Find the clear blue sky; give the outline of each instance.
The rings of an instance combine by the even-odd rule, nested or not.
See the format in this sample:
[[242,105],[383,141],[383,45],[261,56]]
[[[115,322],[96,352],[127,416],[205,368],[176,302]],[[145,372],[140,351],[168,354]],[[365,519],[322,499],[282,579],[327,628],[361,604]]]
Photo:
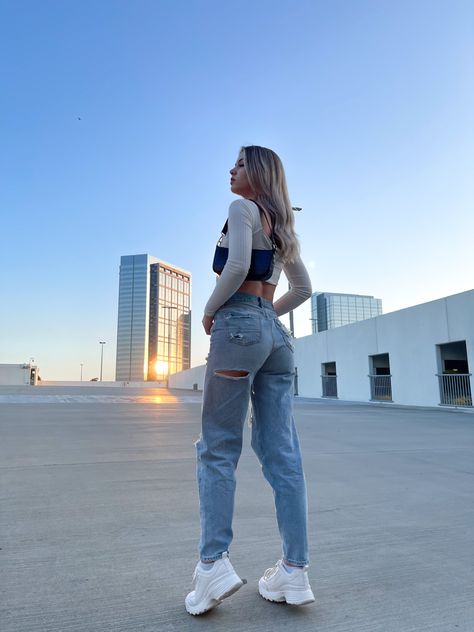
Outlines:
[[[310,269],[314,289],[380,296],[386,312],[473,288],[474,180],[474,5],[471,0],[242,0],[236,4],[213,0],[80,0],[3,0],[0,5],[0,208],[1,214],[0,363],[23,362],[34,356],[44,379],[79,379],[81,361],[86,379],[99,375],[100,340],[106,340],[104,379],[114,378],[119,261],[122,254],[149,253],[193,272],[193,364],[202,363],[209,343],[200,326],[203,307],[215,281],[210,268],[215,243],[233,197],[228,188],[228,171],[241,144],[262,144],[277,150],[285,163],[292,202],[304,208],[296,219],[303,257]],[[308,303],[297,310],[296,335],[310,332]]]

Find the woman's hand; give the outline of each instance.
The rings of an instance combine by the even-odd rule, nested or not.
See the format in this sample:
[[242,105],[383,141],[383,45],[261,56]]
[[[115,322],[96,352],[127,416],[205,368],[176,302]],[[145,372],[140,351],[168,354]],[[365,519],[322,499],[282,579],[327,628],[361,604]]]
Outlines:
[[204,315],[203,320],[202,318],[202,323],[206,334],[209,335],[211,334],[211,328],[214,320],[213,316]]

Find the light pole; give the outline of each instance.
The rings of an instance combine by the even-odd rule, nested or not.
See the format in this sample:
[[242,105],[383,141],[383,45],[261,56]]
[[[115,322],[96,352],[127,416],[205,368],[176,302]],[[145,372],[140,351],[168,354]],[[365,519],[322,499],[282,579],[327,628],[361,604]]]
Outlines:
[[104,345],[107,343],[103,341],[99,341],[99,343],[101,346],[101,356],[100,375],[100,382],[102,382],[103,366],[103,355]]
[[[293,310],[290,310],[289,315],[289,322],[290,326],[289,328],[292,335],[294,338],[294,321]],[[295,212],[300,212],[302,209],[302,207],[297,207],[295,206],[291,208]],[[288,283],[288,289],[291,290],[291,286],[289,282]]]
[[80,380],[82,383],[83,379],[83,363],[80,364],[81,369],[80,374]]
[[311,321],[312,334],[318,333],[317,325],[313,324],[318,322],[318,319],[312,317],[308,319]]

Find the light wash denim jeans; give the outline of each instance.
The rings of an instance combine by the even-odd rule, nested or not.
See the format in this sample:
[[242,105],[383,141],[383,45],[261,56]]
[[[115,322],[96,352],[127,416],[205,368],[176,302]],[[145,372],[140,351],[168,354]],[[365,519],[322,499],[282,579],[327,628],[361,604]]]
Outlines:
[[[307,527],[307,496],[298,438],[292,413],[293,407],[294,361],[291,335],[278,319],[270,301],[249,294],[235,293],[216,313],[212,330],[203,395],[202,434],[197,443],[197,473],[200,501],[201,530],[200,557],[202,561],[214,561],[229,549],[233,535],[232,528],[235,488],[235,472],[241,452],[243,431],[251,396],[253,413],[252,446],[262,466],[263,474],[273,489],[279,529],[282,541],[283,560],[301,566],[308,564]],[[245,373],[240,377],[221,376],[218,371],[230,371]]]

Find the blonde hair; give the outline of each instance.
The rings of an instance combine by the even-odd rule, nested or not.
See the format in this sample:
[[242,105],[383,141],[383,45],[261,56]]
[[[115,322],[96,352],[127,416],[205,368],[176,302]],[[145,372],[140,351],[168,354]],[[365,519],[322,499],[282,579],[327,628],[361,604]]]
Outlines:
[[278,155],[273,151],[264,147],[252,145],[241,147],[244,158],[244,164],[249,183],[254,193],[254,198],[271,216],[276,245],[279,253],[285,262],[293,262],[299,253],[299,243],[294,228],[294,213],[289,198],[283,165]]

